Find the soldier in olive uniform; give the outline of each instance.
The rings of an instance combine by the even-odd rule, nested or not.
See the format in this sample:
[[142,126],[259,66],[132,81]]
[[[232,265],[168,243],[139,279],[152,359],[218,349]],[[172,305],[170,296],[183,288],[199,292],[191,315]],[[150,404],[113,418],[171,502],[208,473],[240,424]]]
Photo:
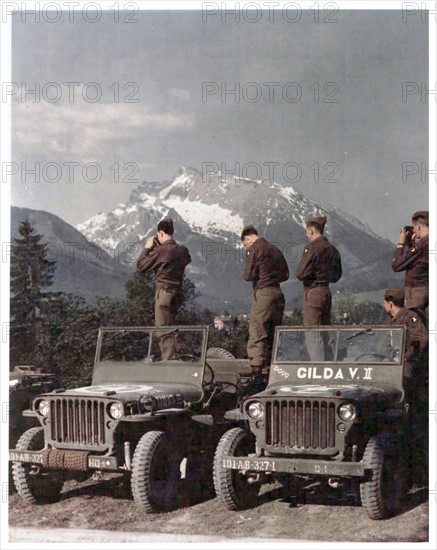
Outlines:
[[[305,326],[329,325],[331,321],[330,317],[332,300],[329,284],[337,282],[341,278],[342,272],[341,257],[336,247],[331,244],[323,234],[326,221],[326,217],[312,217],[306,221],[306,233],[309,243],[305,248],[303,254],[296,271],[296,277],[303,282],[304,287],[303,310],[303,322]],[[325,360],[328,352],[327,341],[327,333],[322,332],[321,339],[319,333],[312,332],[306,335],[307,346],[311,361]]]
[[403,373],[407,400],[414,400],[423,388],[427,393],[428,347],[428,332],[426,327],[418,314],[404,306],[404,289],[400,288],[390,288],[385,291],[384,300],[384,307],[385,311],[390,317],[388,323],[390,325],[406,325],[406,331],[405,349],[404,360],[404,371]]
[[257,230],[250,224],[244,228],[241,237],[243,244],[247,250],[245,267],[243,276],[246,281],[252,282],[253,288],[253,296],[249,324],[249,339],[247,345],[247,351],[251,366],[253,376],[250,385],[251,394],[263,390],[266,382],[262,375],[262,369],[270,365],[275,327],[282,323],[285,301],[280,284],[289,278],[289,270],[285,259],[280,250],[258,234]]
[[392,262],[392,267],[394,272],[406,271],[405,278],[405,306],[408,308],[416,308],[423,311],[427,308],[429,301],[429,211],[418,211],[412,216],[413,232],[411,238],[407,240],[407,232],[405,228],[401,230],[398,240],[397,246],[394,252]]
[[[149,238],[137,261],[137,269],[141,271],[148,271],[153,270],[155,274],[155,326],[173,326],[177,312],[183,303],[182,286],[185,267],[192,261],[188,250],[185,246],[177,244],[172,237],[174,232],[173,221],[169,218],[165,218],[158,223],[156,236]],[[160,337],[159,344],[163,360],[175,359],[177,351],[174,335],[165,334]]]

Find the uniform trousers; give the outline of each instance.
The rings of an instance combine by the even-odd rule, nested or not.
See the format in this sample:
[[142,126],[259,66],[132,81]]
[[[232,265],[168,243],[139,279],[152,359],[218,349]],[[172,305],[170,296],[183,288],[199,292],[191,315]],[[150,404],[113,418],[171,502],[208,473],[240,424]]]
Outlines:
[[[176,290],[171,290],[157,289],[155,295],[155,324],[157,327],[164,326],[170,326],[174,324],[176,315],[183,301],[182,291]],[[167,334],[162,334],[159,338],[159,344],[163,361],[164,360],[168,360],[175,359],[178,352],[177,336],[174,332]]]
[[263,366],[270,366],[275,327],[282,323],[283,316],[285,305],[285,299],[280,287],[268,287],[254,290],[249,323],[249,339],[247,345],[247,353],[252,367],[257,367],[260,371]]
[[[328,286],[317,286],[310,288],[306,288],[304,292],[303,307],[303,322],[304,326],[309,326],[330,325],[331,321],[331,313],[332,297],[331,292]],[[306,333],[306,344],[309,355],[311,361],[323,361],[329,359],[328,332],[311,331]]]

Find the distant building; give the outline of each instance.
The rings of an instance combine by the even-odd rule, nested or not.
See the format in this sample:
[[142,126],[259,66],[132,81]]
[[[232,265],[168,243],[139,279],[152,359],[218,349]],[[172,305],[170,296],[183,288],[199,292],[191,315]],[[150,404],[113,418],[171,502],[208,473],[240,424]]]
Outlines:
[[237,327],[239,322],[237,317],[229,315],[220,315],[222,316],[218,316],[214,317],[214,328],[221,330],[227,329],[228,330],[233,330]]

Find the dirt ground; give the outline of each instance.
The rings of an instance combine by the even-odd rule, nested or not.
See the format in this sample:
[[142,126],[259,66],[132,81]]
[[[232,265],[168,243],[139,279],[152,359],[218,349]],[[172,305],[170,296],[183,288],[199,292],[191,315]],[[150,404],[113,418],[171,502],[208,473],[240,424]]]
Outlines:
[[401,513],[389,520],[377,521],[369,519],[351,488],[333,489],[324,483],[307,480],[297,496],[277,484],[265,485],[254,507],[245,511],[233,512],[226,510],[216,497],[193,505],[190,502],[190,488],[182,479],[179,486],[177,508],[172,512],[156,514],[146,514],[137,508],[129,493],[129,486],[126,480],[116,474],[98,482],[90,480],[84,482],[68,481],[64,486],[60,501],[53,504],[33,505],[24,503],[15,492],[9,496],[9,522],[11,527],[52,529],[57,528],[111,530],[122,532],[160,533],[190,535],[224,536],[231,539],[248,538],[290,539],[310,541],[391,542],[428,542],[428,487],[420,487],[410,492]]

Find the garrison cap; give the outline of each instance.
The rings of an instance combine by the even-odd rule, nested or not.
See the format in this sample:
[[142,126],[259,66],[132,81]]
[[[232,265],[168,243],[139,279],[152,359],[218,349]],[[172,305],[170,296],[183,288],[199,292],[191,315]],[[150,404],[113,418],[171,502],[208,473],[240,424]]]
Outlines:
[[254,226],[252,225],[248,225],[244,227],[242,232],[241,234],[241,238],[242,242],[243,240],[247,235],[251,235],[253,234],[258,235],[258,233]]
[[395,288],[390,288],[386,289],[384,296],[384,299],[391,298],[404,299],[404,288],[401,288],[397,287]]
[[427,222],[429,219],[429,211],[418,211],[413,214],[412,219],[414,221],[419,218],[425,218]]
[[311,217],[306,220],[306,225],[313,224],[317,225],[323,232],[324,227],[326,223],[327,218],[325,216],[321,216],[319,217]]

